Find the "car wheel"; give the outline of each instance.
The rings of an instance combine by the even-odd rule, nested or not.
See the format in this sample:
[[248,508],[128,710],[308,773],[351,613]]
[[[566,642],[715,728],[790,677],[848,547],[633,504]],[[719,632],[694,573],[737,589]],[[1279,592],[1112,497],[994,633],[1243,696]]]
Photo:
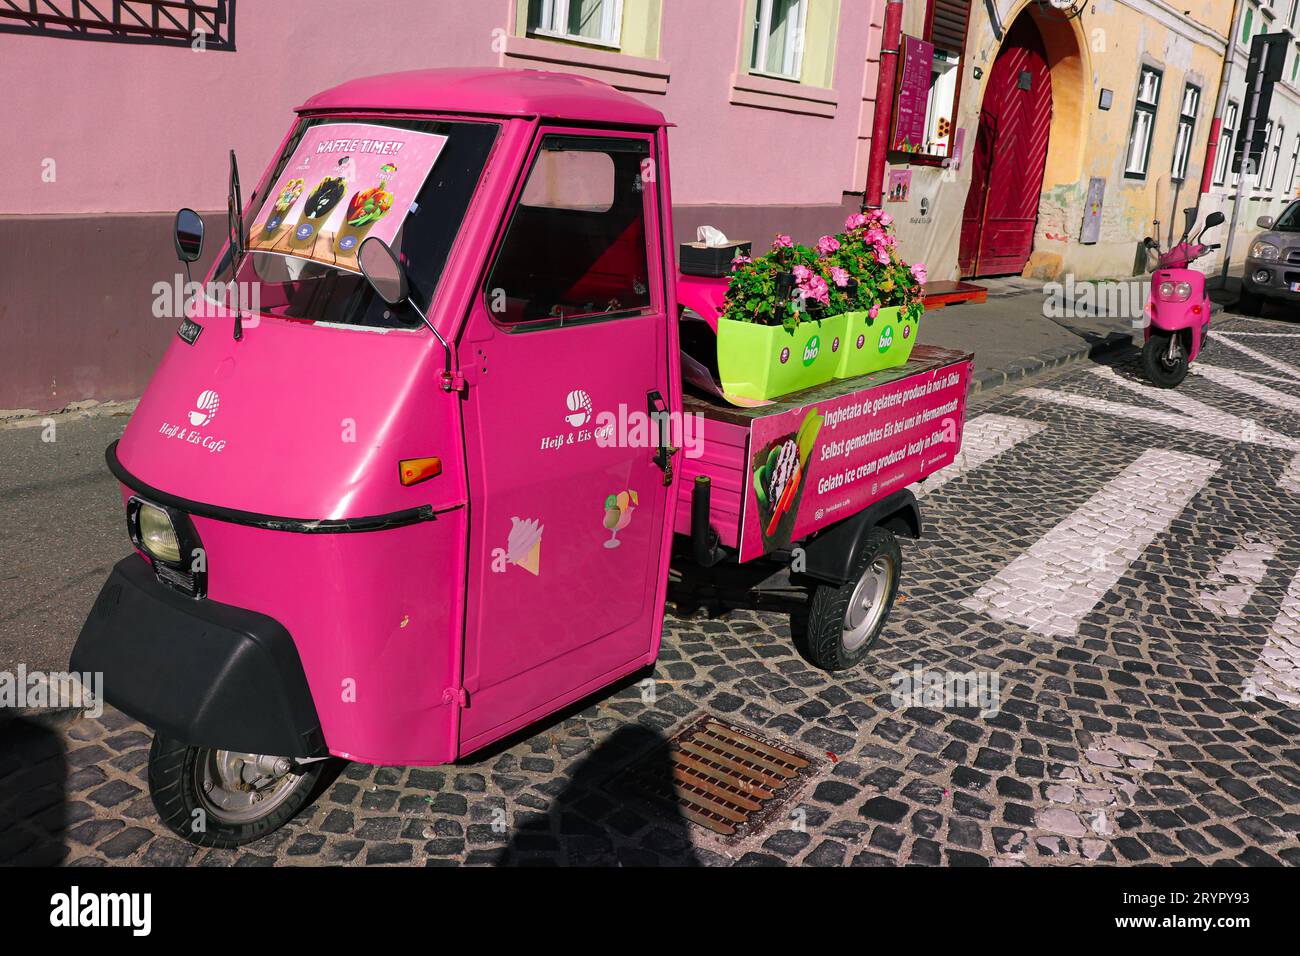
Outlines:
[[850,582],[840,587],[819,584],[814,587],[801,649],[810,662],[821,669],[832,672],[848,669],[860,663],[868,654],[884,627],[896,596],[902,569],[901,553],[895,535],[882,528],[873,528],[855,556]]

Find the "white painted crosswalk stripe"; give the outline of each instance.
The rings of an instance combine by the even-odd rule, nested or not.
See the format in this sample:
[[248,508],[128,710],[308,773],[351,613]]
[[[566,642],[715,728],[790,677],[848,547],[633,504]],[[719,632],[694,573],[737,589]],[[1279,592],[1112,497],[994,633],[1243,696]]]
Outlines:
[[[1251,348],[1236,340],[1237,335],[1244,334],[1264,335],[1260,333],[1228,333],[1212,332],[1210,336],[1213,340],[1276,370],[1281,372],[1290,379],[1300,381],[1300,371],[1290,364]],[[1283,335],[1285,337],[1300,337]]]
[[1024,419],[992,414],[984,414],[968,421],[963,432],[961,449],[953,463],[930,476],[925,482],[913,487],[918,499],[932,493],[950,481],[975,469],[1046,428],[1045,424]]
[[1081,622],[1138,557],[1211,478],[1220,465],[1218,461],[1167,450],[1149,450],[969,598],[961,602],[964,607],[987,614],[997,620],[1015,622],[1042,636],[1065,637],[1075,635]]
[[1275,557],[1277,548],[1274,542],[1258,539],[1245,540],[1225,556],[1207,582],[1208,587],[1200,593],[1199,600],[1203,607],[1220,616],[1232,618],[1239,617],[1251,600],[1265,576],[1269,562]]
[[1300,573],[1293,578],[1271,629],[1259,661],[1252,675],[1250,688],[1254,693],[1291,705],[1300,705]]

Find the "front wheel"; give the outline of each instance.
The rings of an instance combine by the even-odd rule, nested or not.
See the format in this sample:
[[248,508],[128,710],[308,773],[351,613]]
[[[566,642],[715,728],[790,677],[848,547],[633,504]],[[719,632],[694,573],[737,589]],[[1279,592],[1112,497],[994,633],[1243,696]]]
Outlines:
[[902,569],[901,554],[896,537],[885,528],[873,528],[855,556],[851,580],[843,586],[817,585],[812,594],[803,650],[811,663],[824,670],[833,672],[852,668],[865,658],[882,631],[896,597]]
[[1173,388],[1181,384],[1188,374],[1189,362],[1187,352],[1179,335],[1169,333],[1153,332],[1143,347],[1142,355],[1144,370],[1151,383],[1160,388]]
[[327,761],[319,760],[300,765],[289,759],[190,746],[156,735],[151,746],[148,769],[149,793],[163,823],[180,837],[198,846],[228,848],[243,845],[265,836],[289,821],[312,799]]

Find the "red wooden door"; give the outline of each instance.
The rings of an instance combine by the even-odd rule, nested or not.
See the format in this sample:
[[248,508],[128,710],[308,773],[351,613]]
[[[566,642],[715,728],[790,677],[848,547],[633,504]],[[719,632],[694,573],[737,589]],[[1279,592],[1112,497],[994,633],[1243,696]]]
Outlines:
[[994,64],[985,93],[972,158],[972,179],[962,223],[959,263],[963,277],[1021,273],[1031,253],[1045,168],[1053,106],[1050,74],[1042,38],[1030,17],[1022,15],[1012,27]]

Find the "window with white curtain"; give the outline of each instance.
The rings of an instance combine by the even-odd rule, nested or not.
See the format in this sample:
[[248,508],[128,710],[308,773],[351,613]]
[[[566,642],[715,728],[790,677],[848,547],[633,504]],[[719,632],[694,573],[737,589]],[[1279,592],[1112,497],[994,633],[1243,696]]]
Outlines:
[[796,80],[801,79],[808,0],[755,0],[750,72]]
[[[1288,195],[1300,195],[1300,180],[1297,179],[1300,174],[1300,135],[1297,135],[1295,146],[1292,159],[1291,173],[1287,185]],[[1300,4],[1300,0],[1296,1]]]
[[1179,183],[1185,181],[1190,159],[1193,137],[1200,106],[1201,90],[1194,85],[1187,83],[1180,111],[1172,171],[1172,178]]
[[622,26],[622,0],[530,0],[528,10],[528,30],[530,34],[618,48],[621,44]]
[[1127,178],[1145,179],[1147,174],[1155,124],[1163,78],[1162,72],[1156,68],[1143,66],[1138,89],[1125,172]]
[[1215,162],[1214,185],[1219,186],[1225,185],[1234,147],[1239,108],[1238,104],[1230,101],[1225,110],[1219,144]]

